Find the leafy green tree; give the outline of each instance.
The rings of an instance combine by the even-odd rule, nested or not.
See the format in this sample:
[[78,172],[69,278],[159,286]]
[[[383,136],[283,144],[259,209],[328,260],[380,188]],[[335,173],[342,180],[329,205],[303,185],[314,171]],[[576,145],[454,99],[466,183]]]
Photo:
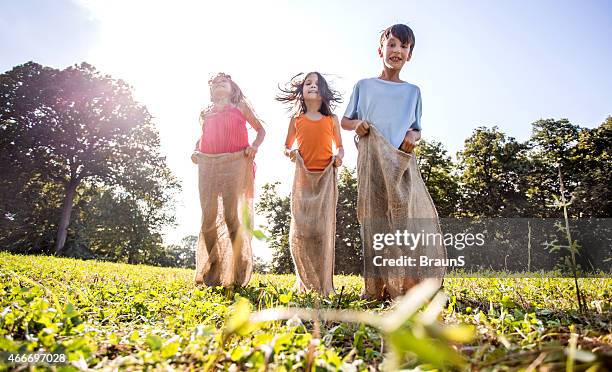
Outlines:
[[[124,82],[102,74],[86,63],[61,70],[45,67],[33,62],[28,62],[0,75],[0,135],[2,142],[0,171],[10,174],[21,173],[14,181],[1,183],[2,194],[11,193],[16,195],[14,202],[2,203],[2,214],[23,227],[25,231],[44,221],[56,229],[53,250],[57,255],[63,255],[75,201],[79,199],[78,191],[87,189],[86,185],[102,186],[113,190],[114,197],[131,206],[129,214],[139,210],[144,217],[139,223],[154,229],[173,222],[173,217],[169,212],[172,205],[172,194],[180,188],[159,152],[159,137],[148,110],[133,99],[130,87]],[[4,230],[2,238],[14,242],[24,241],[11,230]],[[44,209],[45,213],[28,210],[24,212],[22,208],[28,205]],[[48,208],[39,206],[48,198]],[[57,214],[52,220],[48,214],[53,211]],[[135,221],[131,227],[139,229]],[[44,238],[40,234],[32,239]],[[3,229],[10,227],[3,223]]]
[[568,192],[572,193],[577,184],[576,172],[578,165],[576,157],[576,147],[581,130],[578,126],[571,123],[566,119],[541,119],[532,124],[533,130],[530,142],[530,156],[532,167],[528,176],[529,187],[527,194],[533,211],[532,215],[538,217],[560,217],[560,210],[552,207],[553,197],[560,194],[560,189],[558,177],[559,167],[563,175],[565,187]]
[[361,274],[363,270],[363,256],[360,232],[360,225],[357,218],[357,183],[355,169],[349,169],[345,167],[339,172],[338,179],[338,202],[336,212],[335,265],[335,273],[341,274]]
[[458,153],[458,164],[460,172],[460,182],[461,198],[458,215],[468,217],[517,217],[524,216],[528,208],[525,192],[527,188],[525,176],[530,171],[530,164],[527,152],[528,144],[517,142],[513,137],[508,137],[496,127],[491,128],[479,127],[473,133],[464,143],[464,149]]
[[575,151],[575,156],[578,162],[576,185],[574,192],[573,204],[570,208],[578,215],[584,217],[595,217],[608,218],[612,217],[612,117],[609,116],[599,127],[592,129],[585,129],[580,132]]
[[450,217],[456,215],[459,199],[459,185],[457,177],[455,173],[455,166],[442,143],[435,141],[429,142],[425,141],[421,141],[415,151],[419,168],[424,181],[437,209],[439,217]]
[[273,250],[272,269],[274,273],[291,273],[294,271],[293,262],[289,247],[289,234],[291,213],[290,210],[290,196],[282,197],[278,195],[277,188],[280,182],[271,183],[267,183],[262,186],[262,192],[259,201],[256,206],[257,213],[263,215],[267,222],[265,229],[267,232],[269,246]]

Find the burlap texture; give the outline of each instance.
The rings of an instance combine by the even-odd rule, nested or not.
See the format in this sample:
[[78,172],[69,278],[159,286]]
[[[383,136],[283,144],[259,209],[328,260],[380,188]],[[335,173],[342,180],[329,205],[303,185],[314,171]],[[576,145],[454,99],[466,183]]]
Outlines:
[[338,197],[336,171],[332,161],[322,172],[313,172],[307,170],[302,159],[298,153],[295,160],[295,172],[291,198],[291,221],[289,237],[291,254],[295,265],[297,277],[296,287],[299,291],[314,290],[325,295],[333,292],[334,254],[336,223],[336,206]]
[[378,255],[385,258],[412,257],[419,260],[422,255],[432,258],[446,259],[447,254],[443,243],[430,245],[419,244],[412,250],[403,245],[391,244],[379,250],[374,250],[373,246],[375,234],[396,234],[397,231],[413,233],[441,233],[437,212],[419,171],[414,154],[408,154],[393,147],[373,125],[369,134],[359,139],[357,144],[358,150],[358,219],[361,225],[361,234],[364,253],[365,278],[364,297],[377,299],[394,298],[404,294],[412,287],[426,278],[438,278],[441,284],[445,271],[445,267],[410,267],[406,266],[388,267],[378,267],[373,264],[374,256]]
[[196,267],[195,280],[197,284],[204,283],[210,286],[238,284],[243,286],[248,283],[252,273],[252,227],[253,207],[253,189],[254,185],[253,168],[253,161],[249,159],[241,151],[227,154],[198,154],[199,191],[202,213],[201,226],[196,254]]

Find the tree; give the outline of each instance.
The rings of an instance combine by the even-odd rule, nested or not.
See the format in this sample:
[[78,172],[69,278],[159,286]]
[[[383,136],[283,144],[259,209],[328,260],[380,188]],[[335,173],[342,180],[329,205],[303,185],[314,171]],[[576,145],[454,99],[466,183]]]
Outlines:
[[529,154],[532,164],[532,168],[528,176],[529,189],[527,193],[530,203],[533,207],[533,216],[542,217],[560,217],[560,210],[550,207],[553,203],[553,195],[560,195],[558,177],[559,167],[563,175],[565,187],[568,192],[572,193],[577,184],[577,176],[576,147],[581,130],[581,128],[571,123],[566,119],[540,119],[532,124],[533,130],[529,145],[531,149]]
[[524,216],[528,207],[525,195],[526,185],[525,176],[529,171],[530,164],[527,154],[528,144],[517,142],[514,138],[506,136],[495,127],[491,128],[479,127],[474,132],[464,143],[464,149],[458,153],[461,191],[461,200],[458,215],[468,217],[517,217]]
[[415,152],[417,156],[418,166],[424,181],[433,200],[440,217],[450,217],[455,215],[457,210],[457,205],[459,201],[459,186],[457,176],[454,174],[455,170],[455,166],[442,143],[434,141],[430,142],[425,141],[421,141]]
[[[86,190],[77,194],[71,226],[68,230],[69,243],[66,248],[64,253],[74,256],[84,256],[84,251],[92,254],[101,259],[116,261],[124,261],[131,264],[142,263],[161,264],[157,258],[164,250],[161,233],[165,220],[157,218],[158,211],[154,205],[147,206],[132,195],[114,190],[107,187],[90,185],[85,182],[82,187]],[[174,266],[169,263],[164,266]]]
[[263,185],[260,200],[256,206],[256,211],[264,216],[267,222],[265,229],[268,234],[268,243],[273,252],[272,269],[274,273],[292,273],[294,268],[289,246],[289,233],[291,213],[290,210],[290,196],[283,197],[279,196],[276,188],[281,182],[276,182],[271,184],[267,183]]
[[363,270],[363,256],[359,222],[357,218],[357,182],[355,173],[355,169],[349,169],[345,167],[339,172],[338,179],[338,202],[336,210],[336,228],[335,251],[335,272],[340,274],[361,274]]
[[[145,107],[134,101],[129,84],[98,72],[93,66],[86,63],[60,70],[42,66],[33,62],[28,62],[0,75],[0,136],[3,140],[0,170],[19,169],[22,174],[12,183],[5,182],[1,185],[5,192],[25,191],[35,179],[41,184],[37,191],[44,193],[47,185],[54,189],[61,185],[62,191],[53,195],[61,196],[61,206],[54,224],[56,231],[53,251],[58,255],[63,254],[74,204],[80,186],[87,185],[105,186],[131,203],[133,210],[141,210],[146,217],[145,224],[158,227],[173,222],[173,216],[167,212],[172,203],[172,194],[180,188],[159,152],[159,137],[151,116]],[[2,204],[4,216],[16,216],[20,213],[19,202]],[[19,201],[27,200],[27,196],[15,199]]]
[[593,217],[608,218],[612,217],[612,117],[609,116],[599,127],[592,129],[585,129],[580,132],[575,151],[575,157],[578,164],[576,168],[577,177],[572,208],[577,215],[584,217]]

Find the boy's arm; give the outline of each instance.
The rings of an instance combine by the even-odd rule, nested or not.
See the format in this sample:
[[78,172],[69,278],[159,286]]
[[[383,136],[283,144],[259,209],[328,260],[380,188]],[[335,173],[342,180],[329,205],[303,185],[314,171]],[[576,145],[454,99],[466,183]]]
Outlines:
[[410,127],[406,133],[403,141],[399,148],[401,150],[408,153],[412,152],[416,146],[416,142],[421,139],[421,126],[422,106],[422,102],[420,89],[417,89],[417,94],[415,112],[415,116],[416,120],[412,123]]
[[369,131],[369,124],[363,120],[357,119],[351,119],[351,117],[357,117],[359,103],[359,99],[361,90],[361,81],[354,85],[352,94],[346,110],[344,115],[341,121],[341,125],[343,129],[351,131],[355,131],[359,136],[365,136]]
[[358,119],[351,119],[347,117],[343,117],[341,121],[341,125],[343,129],[351,131],[354,130],[360,137],[366,135],[369,131],[370,125],[366,122],[362,120]]

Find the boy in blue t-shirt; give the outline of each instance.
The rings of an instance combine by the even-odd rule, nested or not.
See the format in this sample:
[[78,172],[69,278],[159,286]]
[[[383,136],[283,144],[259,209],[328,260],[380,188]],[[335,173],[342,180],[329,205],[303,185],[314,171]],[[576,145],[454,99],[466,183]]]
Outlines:
[[402,81],[399,77],[400,72],[405,63],[410,61],[415,42],[414,32],[407,26],[402,24],[395,24],[382,32],[378,52],[383,62],[383,72],[376,78],[361,79],[355,86],[341,124],[345,130],[354,130],[361,137],[369,132],[370,125],[374,124],[384,137],[395,147],[407,153],[412,151],[420,138],[421,102],[420,89],[415,85]]
[[417,258],[446,258],[446,250],[441,242],[426,243],[414,241],[412,246],[408,247],[405,240],[399,242],[399,234],[429,234],[441,236],[436,208],[419,173],[415,158],[411,153],[421,136],[421,96],[418,86],[400,80],[399,75],[404,64],[410,60],[415,41],[413,32],[407,25],[395,24],[382,32],[378,51],[383,63],[383,71],[378,77],[360,80],[355,86],[341,124],[344,129],[353,130],[362,138],[358,144],[357,184],[358,188],[357,216],[360,223],[364,262],[364,297],[374,299],[394,298],[404,294],[415,285],[427,278],[435,278],[440,286],[444,273],[444,268],[415,265],[410,260]]

